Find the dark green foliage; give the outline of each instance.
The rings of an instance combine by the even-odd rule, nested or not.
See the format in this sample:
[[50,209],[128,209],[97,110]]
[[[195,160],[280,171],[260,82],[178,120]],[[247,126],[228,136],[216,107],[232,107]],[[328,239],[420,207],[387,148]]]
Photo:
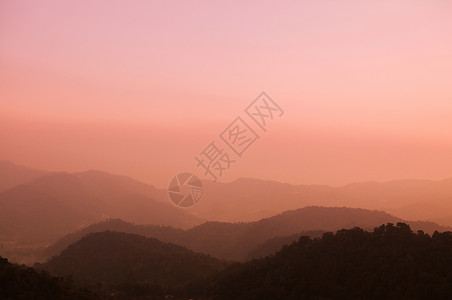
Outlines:
[[25,266],[21,266],[9,263],[7,259],[0,257],[0,299],[5,300],[22,299],[26,300],[35,299],[77,300],[78,299],[102,299],[89,291],[77,288],[72,281],[52,276],[48,273],[44,271],[37,271],[31,268]]
[[209,294],[217,299],[448,299],[452,293],[452,232],[434,233],[432,237],[420,231],[416,234],[412,232],[409,226],[399,222],[396,227],[392,224],[379,226],[372,232],[367,232],[359,228],[348,230],[341,230],[336,233],[325,233],[322,238],[313,240],[307,237],[301,237],[297,242],[285,247],[274,256],[232,266],[221,272],[210,284]]

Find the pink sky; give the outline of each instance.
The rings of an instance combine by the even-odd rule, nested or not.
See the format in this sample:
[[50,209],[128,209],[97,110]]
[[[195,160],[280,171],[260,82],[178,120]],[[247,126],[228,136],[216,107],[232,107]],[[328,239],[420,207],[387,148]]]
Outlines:
[[272,123],[269,129],[221,179],[227,181],[246,176],[296,183],[341,184],[355,181],[406,178],[425,178],[436,179],[452,177],[452,2],[445,1],[271,1],[223,1],[0,1],[0,159],[47,170],[79,171],[93,168],[127,175],[161,187],[165,186],[173,176],[182,171],[202,173],[193,160],[264,89],[285,111],[284,116]]

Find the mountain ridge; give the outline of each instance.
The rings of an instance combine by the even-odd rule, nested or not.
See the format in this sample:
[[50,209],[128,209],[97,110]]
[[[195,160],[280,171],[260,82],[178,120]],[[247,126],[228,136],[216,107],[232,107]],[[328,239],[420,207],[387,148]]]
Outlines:
[[201,219],[177,208],[168,201],[164,202],[149,197],[157,192],[155,188],[126,177],[96,171],[85,173],[50,172],[30,182],[18,185],[0,193],[0,240],[51,242],[66,234],[84,226],[112,217],[120,217],[129,221],[143,223],[172,225],[176,227],[189,227],[202,223]]
[[285,212],[256,222],[240,223],[213,222],[209,221],[189,229],[178,229],[166,226],[138,225],[125,222],[121,220],[111,220],[92,225],[82,230],[69,234],[47,248],[45,253],[47,257],[54,256],[70,245],[89,233],[107,230],[120,231],[142,235],[181,245],[197,252],[205,253],[217,258],[235,260],[245,260],[250,257],[250,253],[272,238],[278,237],[282,238],[293,235],[307,235],[311,237],[320,237],[324,231],[335,231],[340,229],[358,227],[370,230],[376,226],[388,223],[407,222],[416,230],[423,230],[430,234],[436,231],[444,231],[452,229],[447,227],[443,227],[437,224],[413,221],[409,222],[381,211],[374,211],[362,209],[348,208],[306,207],[297,210]]

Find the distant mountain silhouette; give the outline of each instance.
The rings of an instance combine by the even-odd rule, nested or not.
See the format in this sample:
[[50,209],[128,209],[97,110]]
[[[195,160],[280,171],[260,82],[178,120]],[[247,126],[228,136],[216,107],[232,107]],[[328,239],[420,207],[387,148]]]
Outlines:
[[452,179],[438,181],[422,180],[408,180],[390,181],[381,183],[373,182],[354,183],[340,187],[333,187],[317,185],[294,185],[272,181],[247,178],[242,178],[229,183],[220,183],[204,182],[204,192],[203,197],[200,201],[190,212],[205,219],[231,222],[254,221],[280,213],[284,211],[310,206],[347,207],[382,210],[405,219],[414,220],[434,220],[448,222],[443,224],[452,226],[452,184]]
[[[380,211],[373,211],[361,209],[343,208],[308,207],[286,212],[279,215],[255,222],[241,223],[208,222],[187,230],[177,229],[169,227],[140,225],[135,225],[119,220],[111,220],[92,225],[80,231],[65,236],[52,245],[45,252],[47,258],[56,255],[71,244],[79,240],[84,236],[92,232],[98,232],[107,230],[132,233],[155,238],[165,242],[170,242],[184,246],[194,251],[208,254],[218,258],[234,260],[245,260],[250,258],[259,257],[263,254],[267,255],[276,251],[286,243],[294,242],[301,234],[313,237],[319,237],[325,231],[334,231],[344,228],[351,228],[358,226],[369,230],[377,226],[390,222],[401,222],[401,219]],[[413,228],[425,230],[425,232],[444,231],[449,229],[433,223],[419,222],[409,222]],[[282,239],[276,239],[270,246],[265,244],[268,240],[277,237],[282,237]],[[268,252],[268,246],[272,250]]]
[[8,161],[0,160],[0,193],[4,191],[17,185],[29,182],[45,174],[47,172],[40,170],[38,170],[22,166],[17,165]]
[[[351,184],[336,188],[339,193],[347,196],[350,200],[347,206],[369,208],[373,206],[378,209],[381,209],[405,219],[414,220],[438,220],[444,217],[452,216],[452,178],[437,181],[427,180],[397,180],[380,183],[378,182],[367,182]],[[452,223],[445,223],[444,225],[452,226]]]
[[111,217],[139,223],[171,225],[177,227],[190,227],[203,221],[172,205],[169,201],[163,202],[152,199],[149,195],[158,195],[159,191],[153,187],[124,176],[113,175],[97,171],[88,171],[80,173],[71,174],[62,172],[56,173],[49,173],[31,182],[19,185],[0,193],[0,240],[15,240],[31,242],[53,242],[64,235],[85,226]]
[[70,275],[81,281],[105,281],[109,283],[116,283],[129,280],[152,282],[164,285],[178,285],[188,281],[207,276],[225,267],[226,263],[205,255],[196,253],[181,246],[165,243],[155,239],[127,233],[106,231],[89,234],[70,246],[59,255],[42,265],[36,265],[57,275],[66,276]]
[[[335,230],[352,226],[371,227],[387,222],[397,222],[406,219],[433,219],[452,225],[452,179],[439,181],[415,180],[394,181],[382,183],[368,182],[351,184],[341,187],[333,187],[314,185],[296,185],[246,178],[239,179],[229,183],[204,182],[203,198],[198,204],[187,210],[177,208],[169,200],[165,189],[158,189],[125,176],[114,175],[98,171],[89,171],[71,174],[63,172],[42,174],[38,171],[30,171],[4,162],[4,176],[13,178],[22,171],[28,175],[8,182],[21,183],[0,193],[0,244],[8,245],[14,241],[30,243],[51,243],[69,233],[109,218],[120,218],[126,221],[142,224],[168,225],[174,227],[189,228],[208,220],[213,221],[185,232],[176,232],[165,240],[176,242],[196,251],[202,251],[218,257],[241,260],[248,258],[248,251],[274,237],[288,236],[310,230]],[[339,217],[331,216],[312,210],[291,219],[289,213],[280,218],[274,216],[288,210],[295,210],[307,206],[351,207],[384,210],[402,218],[384,216],[378,219],[374,213],[370,219],[378,222],[367,222],[365,216],[355,221],[353,214],[345,214]],[[437,229],[442,230],[437,224],[429,222],[409,222],[413,228],[421,228],[427,232],[432,232]],[[165,239],[160,229],[146,235]],[[244,225],[220,223],[225,222],[253,222]],[[328,224],[328,218],[333,218],[332,224]],[[269,217],[272,221],[259,220]],[[39,178],[28,180],[41,174]],[[0,253],[6,253],[4,248]]]

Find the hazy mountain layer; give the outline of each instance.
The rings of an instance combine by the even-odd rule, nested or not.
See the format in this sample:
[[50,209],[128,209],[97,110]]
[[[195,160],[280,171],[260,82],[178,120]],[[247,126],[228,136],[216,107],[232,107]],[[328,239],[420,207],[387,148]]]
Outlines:
[[[325,231],[334,231],[344,228],[352,228],[358,226],[369,230],[377,226],[390,222],[394,223],[401,222],[401,219],[380,211],[373,211],[361,209],[342,208],[307,207],[298,210],[288,211],[274,217],[263,219],[257,222],[241,223],[208,222],[187,230],[177,229],[171,227],[136,225],[119,220],[111,220],[90,226],[80,231],[67,235],[49,247],[45,252],[47,258],[56,255],[71,244],[79,240],[84,236],[92,232],[98,232],[108,230],[132,233],[155,238],[167,242],[178,244],[197,252],[202,252],[220,258],[235,260],[243,260],[260,256],[259,251],[268,254],[275,252],[285,243],[289,243],[302,234],[313,237],[319,237]],[[415,230],[421,229],[429,233],[448,229],[433,223],[419,222],[409,222]],[[272,242],[270,246],[265,244],[268,240],[276,237],[285,237]],[[268,252],[265,247],[269,247],[273,250]],[[255,250],[260,247],[265,249]],[[292,239],[287,237],[292,235]]]
[[175,227],[189,227],[202,223],[201,219],[197,218],[167,202],[162,202],[152,199],[150,195],[159,193],[155,188],[136,181],[127,177],[108,174],[96,171],[89,171],[75,174],[61,173],[49,173],[29,183],[19,185],[0,193],[0,241],[12,240],[30,242],[52,242],[66,234],[93,223],[109,218],[120,218],[132,222],[151,224],[171,225]]

